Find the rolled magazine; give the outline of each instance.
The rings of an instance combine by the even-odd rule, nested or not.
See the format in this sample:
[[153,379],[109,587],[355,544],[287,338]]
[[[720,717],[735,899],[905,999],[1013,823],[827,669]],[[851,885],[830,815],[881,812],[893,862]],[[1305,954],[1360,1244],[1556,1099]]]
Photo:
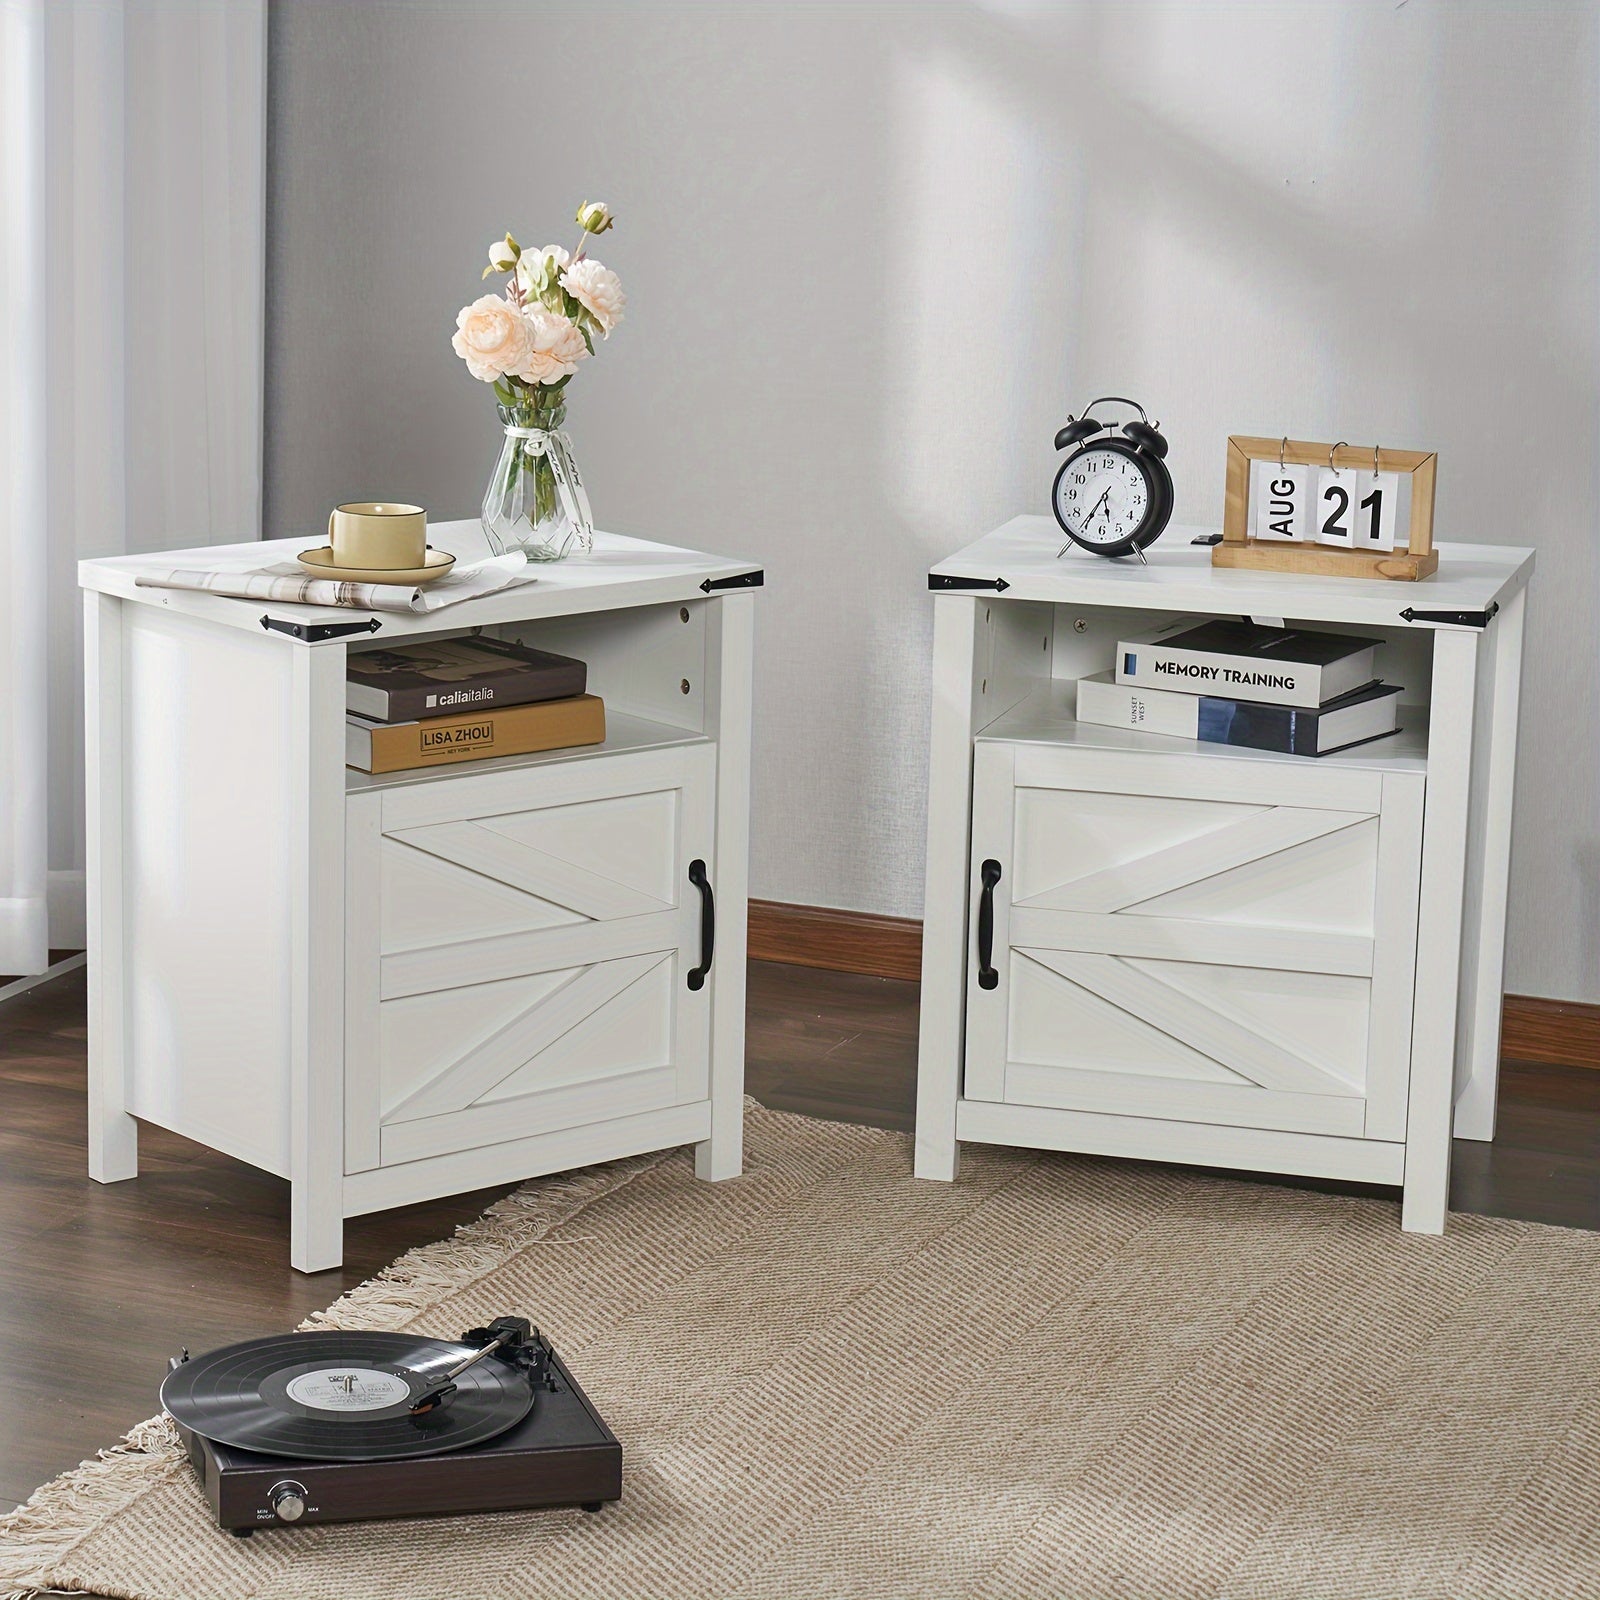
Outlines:
[[464,568],[458,566],[445,576],[425,586],[361,583],[312,577],[298,566],[280,563],[253,571],[212,571],[175,569],[138,575],[137,586],[204,591],[232,598],[387,612],[427,614],[457,603],[537,580],[536,575],[520,552],[489,558]]

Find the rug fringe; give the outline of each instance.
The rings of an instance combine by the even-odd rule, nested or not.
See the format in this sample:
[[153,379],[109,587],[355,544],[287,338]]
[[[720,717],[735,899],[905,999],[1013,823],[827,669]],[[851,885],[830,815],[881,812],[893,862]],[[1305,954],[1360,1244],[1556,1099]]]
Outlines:
[[[558,1174],[532,1178],[470,1222],[459,1226],[450,1238],[414,1248],[324,1309],[307,1317],[296,1331],[354,1328],[376,1331],[397,1331],[501,1264],[509,1256],[536,1243],[566,1244],[544,1236],[582,1213],[591,1204],[682,1153],[680,1149],[670,1148]],[[745,1114],[765,1110],[753,1095],[744,1095]]]
[[[555,1177],[532,1180],[456,1231],[452,1238],[411,1249],[377,1275],[301,1323],[302,1330],[350,1328],[400,1330],[440,1301],[456,1294],[591,1205],[677,1153],[669,1150]],[[185,1456],[170,1419],[161,1413],[137,1425],[116,1445],[40,1487],[21,1508],[0,1519],[0,1586],[0,1600],[39,1600],[50,1592],[49,1579],[80,1541],[125,1508]]]
[[667,1149],[565,1174],[533,1179],[487,1209],[480,1217],[458,1227],[450,1238],[411,1249],[373,1277],[300,1323],[300,1330],[357,1328],[378,1331],[401,1331],[440,1302],[462,1292],[519,1251],[544,1242],[553,1246],[565,1243],[545,1237],[598,1201],[680,1153]]
[[[553,1247],[577,1241],[548,1239],[548,1234],[581,1214],[586,1208],[681,1153],[671,1148],[572,1172],[532,1179],[444,1240],[417,1247],[300,1324],[300,1330],[332,1329],[401,1330],[442,1301],[460,1293],[520,1251],[544,1243]],[[185,1456],[170,1418],[161,1413],[137,1425],[119,1443],[40,1487],[22,1507],[0,1519],[0,1584],[19,1586],[0,1590],[0,1600],[39,1600],[53,1593],[48,1577],[81,1541],[154,1484]]]
[[0,1519],[0,1584],[21,1585],[0,1592],[0,1600],[23,1600],[58,1592],[50,1587],[50,1574],[82,1539],[98,1529],[108,1517],[126,1508],[185,1458],[172,1421],[162,1413],[137,1424],[119,1443],[40,1487],[21,1507]]

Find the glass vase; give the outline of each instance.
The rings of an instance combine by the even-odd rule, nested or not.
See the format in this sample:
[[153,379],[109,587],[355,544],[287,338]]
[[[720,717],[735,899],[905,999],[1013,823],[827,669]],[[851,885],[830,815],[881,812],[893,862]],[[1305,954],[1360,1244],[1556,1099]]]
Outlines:
[[554,562],[592,547],[593,533],[586,494],[572,453],[570,439],[562,430],[566,412],[563,402],[546,407],[530,403],[497,406],[504,433],[502,446],[481,507],[481,524],[496,555],[520,550],[530,561]]

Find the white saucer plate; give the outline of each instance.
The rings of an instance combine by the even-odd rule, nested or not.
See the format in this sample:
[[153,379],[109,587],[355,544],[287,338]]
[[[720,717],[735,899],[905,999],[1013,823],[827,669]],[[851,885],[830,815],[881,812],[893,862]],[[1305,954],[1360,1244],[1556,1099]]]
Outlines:
[[428,548],[424,567],[407,569],[365,569],[335,566],[331,545],[298,553],[297,559],[301,565],[317,576],[337,581],[408,586],[427,583],[441,577],[453,567],[456,557],[446,552]]

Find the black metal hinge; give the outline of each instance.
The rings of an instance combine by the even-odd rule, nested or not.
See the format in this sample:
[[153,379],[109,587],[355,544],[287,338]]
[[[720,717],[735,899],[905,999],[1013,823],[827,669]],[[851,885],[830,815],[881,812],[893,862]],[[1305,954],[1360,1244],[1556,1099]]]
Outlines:
[[997,593],[1006,591],[1011,585],[1003,578],[983,579],[941,574],[929,574],[928,583],[931,591],[955,591],[992,590]]
[[374,633],[381,628],[381,621],[375,617],[359,622],[331,623],[301,623],[263,615],[260,620],[263,628],[280,632],[307,643],[314,643],[360,633]]
[[1408,622],[1434,623],[1481,628],[1486,627],[1500,609],[1497,602],[1491,602],[1486,610],[1420,610],[1409,607],[1399,613],[1402,619]]
[[702,592],[708,592],[764,586],[764,572],[761,568],[752,571],[718,579],[706,579],[700,585]]

